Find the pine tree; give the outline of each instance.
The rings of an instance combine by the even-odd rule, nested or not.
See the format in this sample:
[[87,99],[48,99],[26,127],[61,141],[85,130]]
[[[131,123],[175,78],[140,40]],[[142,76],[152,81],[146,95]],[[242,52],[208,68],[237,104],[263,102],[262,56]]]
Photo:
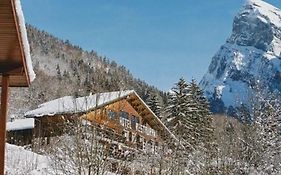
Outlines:
[[167,125],[173,133],[177,136],[184,146],[190,149],[192,146],[192,140],[195,140],[194,139],[190,137],[190,134],[193,129],[192,122],[191,122],[187,112],[188,110],[188,93],[187,88],[188,86],[186,82],[182,77],[176,85],[172,89],[172,91],[169,96],[168,103],[167,112],[166,123]]
[[193,129],[190,133],[194,139],[193,140],[192,144],[196,147],[196,150],[200,151],[203,155],[204,158],[195,164],[200,164],[204,166],[205,166],[205,174],[207,174],[211,172],[213,172],[213,168],[210,166],[213,158],[215,157],[216,151],[216,146],[215,142],[214,129],[212,125],[212,119],[209,105],[208,101],[204,95],[203,91],[199,87],[194,79],[193,78],[190,84],[189,84],[187,88],[189,96],[188,95],[189,104],[188,117],[189,117],[191,122],[192,122]]
[[59,64],[58,63],[56,67],[57,75],[58,79],[61,80],[62,80],[62,76]]
[[148,97],[146,101],[147,104],[150,108],[160,120],[162,118],[161,115],[161,108],[158,96],[157,95],[155,92],[151,92],[151,90],[148,94]]
[[197,142],[200,142],[204,144],[210,144],[207,142],[211,142],[213,135],[212,137],[213,131],[211,113],[209,109],[209,104],[207,100],[204,96],[203,92],[197,84],[195,80],[193,79],[187,89],[188,89],[189,95],[189,115],[193,123],[194,128],[195,132],[193,133],[195,138]]

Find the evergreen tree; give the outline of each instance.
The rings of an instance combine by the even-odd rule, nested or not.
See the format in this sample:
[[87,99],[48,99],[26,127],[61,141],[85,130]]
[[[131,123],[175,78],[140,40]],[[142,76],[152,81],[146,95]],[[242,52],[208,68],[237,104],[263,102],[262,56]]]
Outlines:
[[156,92],[151,92],[151,90],[148,94],[148,97],[146,101],[147,104],[150,108],[160,120],[162,118],[161,115],[161,108],[158,96],[157,96]]
[[56,67],[57,75],[58,79],[61,80],[62,80],[62,76],[59,64],[58,63]]
[[216,153],[216,146],[214,133],[214,129],[212,125],[212,119],[209,105],[208,101],[204,95],[203,91],[200,88],[194,79],[190,83],[187,88],[188,91],[189,109],[187,112],[191,122],[192,122],[193,129],[190,133],[193,139],[192,143],[196,150],[202,153],[204,158],[203,158],[194,164],[201,164],[203,167],[199,169],[205,169],[205,174],[209,174],[214,171],[211,165],[211,163]]
[[192,142],[193,138],[190,137],[190,134],[193,129],[193,123],[191,122],[187,112],[189,107],[188,106],[188,93],[187,88],[188,86],[186,82],[182,77],[177,84],[172,88],[172,92],[170,93],[168,101],[167,113],[166,122],[167,125],[170,129],[179,139],[186,148],[192,148]]
[[207,100],[204,96],[203,92],[197,84],[195,80],[193,79],[187,89],[188,89],[189,94],[189,110],[188,112],[194,127],[194,131],[193,133],[195,138],[196,144],[202,143],[205,147],[206,146],[212,142],[213,137],[213,133],[212,120],[211,113],[209,108],[209,104]]

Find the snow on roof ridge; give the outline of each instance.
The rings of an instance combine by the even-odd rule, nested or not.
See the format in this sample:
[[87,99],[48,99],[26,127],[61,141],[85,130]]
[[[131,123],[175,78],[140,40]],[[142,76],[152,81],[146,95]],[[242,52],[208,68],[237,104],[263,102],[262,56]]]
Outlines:
[[35,79],[36,75],[34,72],[33,68],[32,63],[30,52],[30,46],[28,40],[26,28],[25,24],[25,20],[20,0],[15,0],[15,4],[16,12],[18,19],[20,31],[25,56],[25,58],[27,69],[28,72],[27,72],[31,82]]
[[85,112],[90,110],[91,109],[98,107],[116,100],[127,96],[135,92],[134,90],[128,90],[124,91],[118,91],[102,93],[92,94],[88,96],[80,97],[76,98],[72,96],[67,96],[63,97],[50,101],[44,103],[39,105],[37,109],[32,110],[25,113],[25,116],[40,117],[46,115],[54,115],[59,113],[80,112]]

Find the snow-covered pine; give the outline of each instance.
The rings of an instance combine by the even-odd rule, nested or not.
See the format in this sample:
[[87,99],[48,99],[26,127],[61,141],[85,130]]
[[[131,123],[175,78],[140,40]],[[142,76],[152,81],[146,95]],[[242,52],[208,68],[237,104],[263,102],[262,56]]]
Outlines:
[[213,131],[211,114],[208,101],[204,95],[203,91],[202,91],[194,78],[188,86],[189,98],[189,115],[192,119],[195,128],[194,129],[196,132],[194,136],[194,137],[197,136],[196,139],[197,144],[201,143],[201,144],[205,145],[212,140],[213,136]]
[[190,117],[188,117],[189,105],[188,96],[189,96],[187,88],[188,86],[186,82],[183,78],[180,78],[179,82],[175,84],[176,85],[172,88],[172,92],[169,95],[168,101],[168,105],[166,110],[166,114],[167,116],[165,118],[167,127],[175,134],[185,147],[189,149],[190,151],[192,148],[192,143],[195,138],[194,137],[193,139],[191,134],[194,127]]
[[157,92],[153,92],[151,91],[149,92],[148,93],[148,98],[146,99],[146,103],[155,114],[159,119],[163,118],[161,116],[161,111],[162,107],[161,109],[159,98],[157,94],[155,93]]
[[189,111],[187,111],[188,115],[187,115],[192,123],[193,128],[190,132],[190,135],[194,138],[192,144],[196,151],[192,153],[193,157],[197,157],[197,159],[193,159],[193,164],[198,167],[193,171],[202,171],[199,173],[207,174],[213,172],[211,165],[212,159],[216,153],[216,146],[214,134],[214,129],[212,125],[212,119],[208,101],[205,97],[203,92],[200,88],[195,79],[192,79],[187,88],[188,92],[188,99]]

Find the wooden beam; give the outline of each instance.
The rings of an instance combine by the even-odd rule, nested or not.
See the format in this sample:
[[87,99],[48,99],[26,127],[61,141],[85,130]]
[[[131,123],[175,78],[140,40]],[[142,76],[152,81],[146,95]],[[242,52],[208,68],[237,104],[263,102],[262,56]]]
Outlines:
[[12,7],[14,20],[16,27],[18,40],[20,47],[21,56],[22,60],[21,59],[23,66],[23,67],[25,74],[26,72],[25,77],[27,79],[28,87],[30,84],[30,77],[28,76],[28,72],[26,62],[25,53],[24,54],[23,38],[21,37],[21,33],[19,23],[18,15],[16,14],[16,10],[15,1],[13,0],[11,0]]
[[4,175],[5,161],[5,152],[6,134],[6,123],[8,107],[9,86],[9,76],[5,75],[3,76],[2,77],[2,84],[1,91],[2,89],[1,96],[1,106],[0,125],[0,175]]

